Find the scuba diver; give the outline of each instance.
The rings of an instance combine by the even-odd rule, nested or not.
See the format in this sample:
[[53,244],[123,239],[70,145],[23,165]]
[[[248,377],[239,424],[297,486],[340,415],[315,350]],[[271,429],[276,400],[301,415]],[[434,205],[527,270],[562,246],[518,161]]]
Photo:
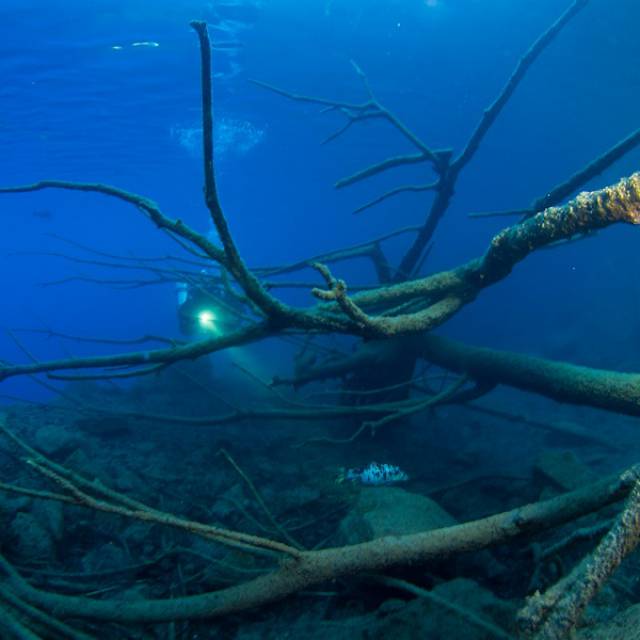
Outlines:
[[[238,330],[244,322],[248,309],[244,300],[218,277],[204,271],[188,282],[177,282],[177,314],[181,333],[190,340],[198,340],[226,336]],[[179,368],[183,377],[186,369],[190,382],[197,380],[199,386],[215,385],[217,389],[224,389],[225,397],[234,398],[240,405],[246,395],[247,375],[267,380],[272,377],[271,360],[260,356],[258,352],[243,346],[235,346],[191,360],[182,362]],[[271,392],[261,386],[253,392],[257,394],[265,393],[266,398],[271,399]]]
[[[185,336],[193,338],[202,337],[206,335],[215,336],[226,334],[239,325],[239,318],[245,310],[239,296],[233,294],[232,285],[228,282],[224,269],[219,273],[212,273],[208,268],[202,268],[199,273],[192,273],[190,281],[180,281],[176,282],[177,298],[177,312],[180,331]],[[206,234],[207,239],[212,242],[216,241],[218,235],[212,226]]]
[[[200,337],[208,334],[213,336],[225,334],[238,324],[237,314],[240,310],[240,301],[218,283],[206,282],[211,278],[203,278],[198,281],[189,283],[185,282],[178,282],[176,286],[177,290],[177,310],[179,327],[182,334],[189,337]],[[202,276],[209,275],[202,271]]]

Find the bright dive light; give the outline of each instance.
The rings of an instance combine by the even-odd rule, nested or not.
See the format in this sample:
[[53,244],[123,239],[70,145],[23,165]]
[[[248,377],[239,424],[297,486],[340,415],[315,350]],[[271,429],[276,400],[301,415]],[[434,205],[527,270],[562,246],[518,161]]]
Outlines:
[[206,309],[200,311],[197,315],[198,323],[201,329],[208,331],[214,331],[216,328],[216,321],[217,319],[215,313],[210,310]]

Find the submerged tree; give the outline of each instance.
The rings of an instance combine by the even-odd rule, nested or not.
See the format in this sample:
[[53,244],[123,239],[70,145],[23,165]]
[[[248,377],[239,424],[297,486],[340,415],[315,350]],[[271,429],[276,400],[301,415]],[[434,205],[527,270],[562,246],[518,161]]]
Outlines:
[[[385,119],[416,148],[414,153],[390,157],[337,182],[341,188],[399,166],[420,164],[429,167],[436,179],[423,184],[399,186],[362,205],[360,211],[401,193],[426,191],[434,195],[423,223],[410,230],[416,236],[397,266],[389,264],[381,245],[392,234],[295,264],[265,269],[250,269],[239,251],[218,196],[214,161],[211,50],[206,24],[193,22],[200,44],[201,68],[205,201],[220,242],[216,244],[181,221],[167,217],[153,200],[109,185],[51,180],[0,189],[0,193],[29,192],[52,188],[97,193],[129,203],[190,252],[191,256],[216,268],[215,274],[180,273],[180,277],[205,288],[214,285],[235,299],[236,331],[161,348],[112,355],[18,364],[0,363],[0,381],[11,377],[47,373],[61,379],[109,379],[149,375],[181,361],[270,337],[348,335],[362,340],[357,352],[298,367],[292,379],[273,382],[298,386],[316,380],[354,375],[366,386],[371,371],[382,371],[373,384],[405,391],[385,398],[384,390],[366,403],[338,405],[278,405],[255,409],[234,408],[226,414],[203,418],[164,417],[179,424],[218,424],[254,417],[269,419],[324,419],[350,415],[361,422],[351,438],[442,403],[466,402],[486,394],[498,385],[506,385],[562,401],[640,416],[640,375],[595,369],[467,345],[431,333],[492,285],[508,277],[514,267],[533,252],[618,223],[640,224],[640,172],[606,188],[570,197],[640,143],[639,129],[527,207],[514,213],[522,219],[493,237],[484,255],[450,270],[418,277],[436,227],[447,211],[460,176],[532,64],[589,1],[577,0],[525,52],[498,97],[485,111],[461,152],[431,148],[377,100],[362,70],[354,64],[367,96],[362,104],[300,95],[259,83],[291,100],[315,103],[345,116],[345,124],[330,140],[363,120]],[[0,608],[6,615],[5,628],[54,628],[60,637],[86,637],[55,618],[79,618],[123,622],[152,622],[213,617],[271,602],[330,579],[434,559],[485,547],[571,521],[631,494],[626,508],[594,555],[535,609],[522,615],[537,638],[562,638],[572,629],[585,606],[626,554],[636,546],[638,535],[638,472],[635,468],[569,494],[462,525],[340,548],[307,551],[284,533],[280,542],[181,519],[91,482],[44,457],[3,426],[4,431],[27,455],[32,468],[61,488],[60,494],[3,484],[4,490],[86,506],[96,510],[177,528],[253,553],[268,553],[282,558],[278,567],[256,579],[215,592],[166,600],[122,602],[61,595],[32,587],[3,559],[1,563],[7,580],[0,584]],[[323,282],[311,291],[319,302],[309,310],[291,306],[274,295],[272,278],[312,266]],[[343,280],[335,278],[328,265],[365,256],[372,261],[379,281],[369,288],[351,293]],[[407,393],[418,359],[459,375],[440,393],[424,388],[418,396]],[[171,279],[174,275],[154,266],[153,275]],[[97,407],[84,407],[88,412],[101,413]]]

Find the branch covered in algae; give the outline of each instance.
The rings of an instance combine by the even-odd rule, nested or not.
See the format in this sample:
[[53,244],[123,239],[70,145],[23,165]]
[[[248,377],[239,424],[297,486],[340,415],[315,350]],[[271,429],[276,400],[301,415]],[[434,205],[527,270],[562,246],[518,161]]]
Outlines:
[[520,626],[528,635],[534,634],[534,640],[564,640],[577,625],[589,603],[601,589],[627,556],[635,550],[640,542],[640,480],[636,469],[628,472],[634,484],[624,509],[609,532],[599,544],[591,556],[587,557],[571,574],[543,595],[537,594],[533,596],[519,617]]
[[[476,297],[481,290],[505,278],[517,264],[531,253],[561,240],[567,240],[578,234],[603,228],[615,223],[640,224],[640,172],[598,191],[580,193],[576,199],[561,207],[550,207],[524,222],[507,228],[493,238],[485,255],[451,271],[438,273],[429,277],[349,297],[344,282],[325,277],[330,286],[329,292],[315,292],[322,298],[335,300],[344,313],[365,331],[372,335],[387,336],[427,331],[439,326]],[[389,317],[368,315],[362,308],[364,304],[400,303],[410,299],[426,301],[425,308],[413,313]]]
[[[637,224],[640,220],[640,172],[599,191],[580,194],[576,199],[561,207],[552,207],[521,223],[508,228],[494,237],[485,255],[460,267],[425,278],[384,287],[348,296],[345,288],[339,291],[341,302],[333,299],[310,310],[288,308],[285,316],[278,315],[275,323],[269,318],[262,322],[251,324],[232,333],[166,349],[160,349],[109,356],[68,359],[14,365],[0,364],[0,380],[14,376],[61,370],[131,366],[147,367],[162,363],[169,364],[180,360],[196,358],[215,351],[248,343],[291,330],[349,333],[355,335],[386,337],[422,332],[438,326],[475,298],[482,289],[505,278],[517,263],[536,250],[587,231],[603,228],[616,223]],[[137,204],[146,200],[109,187],[74,183],[43,182],[21,187],[8,187],[0,191],[32,191],[51,186],[116,195]],[[606,408],[636,414],[637,395],[630,392],[626,382],[616,383],[611,391],[621,390],[610,396],[606,389],[598,395],[598,402]],[[145,205],[159,226],[171,225],[187,238],[195,234],[197,246],[215,255],[219,255],[208,241],[182,225],[168,219],[155,206]],[[571,381],[564,387],[568,394],[562,397],[546,377],[542,376],[535,385],[530,384],[537,392],[567,400],[577,397],[581,403],[585,398]],[[394,316],[372,315],[365,310],[386,307],[411,302],[423,307],[416,312]],[[500,369],[500,382],[517,386],[523,384],[516,368]],[[622,374],[606,373],[614,381]],[[435,353],[425,353],[425,357],[434,361]],[[461,371],[479,379],[473,371]],[[335,298],[335,290],[328,298]],[[558,364],[554,371],[563,368]]]
[[[637,485],[638,470],[634,467],[628,471],[551,499],[522,506],[516,509],[462,524],[411,534],[385,537],[354,545],[313,551],[303,551],[259,538],[262,548],[278,547],[290,555],[269,573],[235,586],[197,595],[155,600],[99,600],[87,597],[59,595],[35,588],[19,575],[6,559],[0,556],[0,568],[7,576],[4,586],[20,599],[55,616],[128,623],[154,623],[174,620],[203,619],[231,614],[272,603],[326,581],[418,563],[428,563],[462,553],[479,550],[523,536],[529,536],[574,520],[626,497]],[[99,484],[89,485],[110,499],[86,499],[87,492],[78,488],[77,482],[86,482],[71,471],[61,467],[37,453],[36,469],[60,485],[78,504],[91,509],[105,510],[131,518],[147,520],[149,513],[156,523],[174,526],[175,516],[142,506],[137,510],[116,503],[131,500]],[[185,529],[202,536],[204,525],[189,522]],[[229,536],[241,540],[246,534],[228,532]],[[29,445],[20,445],[19,438],[13,435],[13,441],[29,451]],[[257,539],[247,535],[249,545]]]
[[336,359],[311,367],[291,380],[277,379],[278,384],[290,383],[298,387],[313,381],[340,377],[356,371],[363,371],[384,365],[392,354],[406,353],[424,359],[445,369],[465,375],[483,385],[505,385],[525,391],[536,393],[555,400],[602,409],[633,416],[640,416],[640,375],[592,368],[511,352],[472,346],[453,340],[430,334],[419,334],[383,340],[372,340],[364,343],[356,352],[341,359]]

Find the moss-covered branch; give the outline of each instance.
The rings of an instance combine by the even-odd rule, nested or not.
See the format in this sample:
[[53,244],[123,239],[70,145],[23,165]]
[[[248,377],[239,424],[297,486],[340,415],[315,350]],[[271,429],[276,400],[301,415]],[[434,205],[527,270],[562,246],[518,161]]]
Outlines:
[[[430,330],[442,324],[465,305],[472,301],[482,290],[506,277],[517,263],[536,250],[587,231],[603,228],[616,223],[637,224],[640,220],[640,172],[605,189],[582,194],[563,207],[552,207],[521,223],[508,228],[494,237],[485,255],[453,270],[439,273],[422,279],[379,288],[350,296],[341,288],[337,298],[335,291],[324,298],[332,301],[307,310],[284,307],[287,312],[268,317],[264,322],[249,326],[234,333],[172,348],[101,357],[70,359],[20,365],[0,364],[0,380],[12,376],[66,369],[96,368],[129,365],[147,366],[198,357],[217,350],[250,342],[291,329],[325,332],[336,332],[367,336],[394,336]],[[187,227],[166,218],[155,205],[145,204],[146,210],[153,212],[154,220],[159,226],[171,225],[197,246],[216,255],[215,249],[206,239]],[[31,191],[52,186],[68,189],[99,191],[111,195],[118,190],[100,185],[48,181],[25,186],[0,189],[0,192]],[[378,308],[386,309],[409,301],[420,307],[416,312],[392,316],[370,314],[365,309]],[[123,192],[125,200],[146,203],[145,199]]]
[[[444,322],[476,297],[481,290],[505,278],[516,264],[535,251],[579,234],[604,228],[616,223],[640,224],[640,172],[598,191],[582,193],[572,201],[561,207],[551,207],[521,223],[507,228],[493,238],[484,256],[450,271],[349,297],[343,283],[323,299],[335,299],[340,308],[360,327],[371,335],[390,336],[431,330]],[[409,300],[424,301],[424,307],[415,312],[388,317],[383,315],[369,315],[362,310],[366,305],[399,304]]]
[[364,343],[356,352],[340,360],[333,360],[308,369],[292,380],[277,380],[278,383],[288,383],[299,386],[318,380],[341,377],[355,371],[366,371],[379,366],[384,366],[391,354],[406,353],[412,357],[422,358],[445,369],[468,376],[484,386],[503,385],[538,394],[558,401],[593,407],[635,416],[640,415],[640,374],[619,372],[574,365],[562,362],[505,351],[467,345],[460,342],[429,334],[420,334]]
[[509,511],[471,522],[414,534],[379,538],[372,541],[350,546],[303,552],[300,557],[283,561],[276,570],[242,584],[208,593],[169,599],[136,601],[104,600],[55,594],[32,587],[0,556],[0,567],[8,576],[7,584],[17,596],[29,603],[57,616],[129,623],[160,622],[173,620],[204,619],[235,613],[274,602],[323,582],[364,573],[384,571],[394,567],[418,563],[428,563],[458,554],[483,549],[525,535],[531,535],[576,519],[624,498],[636,483],[637,473],[636,469],[552,499],[531,504]]

